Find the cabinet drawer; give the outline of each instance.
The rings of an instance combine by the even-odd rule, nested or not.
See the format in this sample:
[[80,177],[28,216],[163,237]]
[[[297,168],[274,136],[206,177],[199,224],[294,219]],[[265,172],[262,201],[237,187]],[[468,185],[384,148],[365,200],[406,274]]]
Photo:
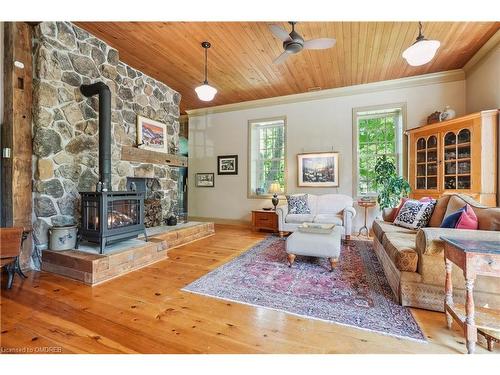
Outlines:
[[256,217],[256,219],[255,221],[257,226],[273,226],[274,222],[275,221],[271,218],[273,217],[265,217],[259,216],[261,217]]
[[277,230],[278,226],[277,220],[277,216],[274,211],[272,212],[253,212],[253,226],[257,229],[262,229]]

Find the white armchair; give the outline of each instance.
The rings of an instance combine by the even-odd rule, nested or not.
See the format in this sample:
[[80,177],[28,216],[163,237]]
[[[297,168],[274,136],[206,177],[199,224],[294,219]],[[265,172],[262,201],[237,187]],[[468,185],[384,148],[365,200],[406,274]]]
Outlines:
[[343,228],[343,233],[348,240],[352,232],[352,221],[356,214],[353,204],[353,199],[347,195],[339,194],[330,194],[318,195],[308,194],[308,204],[311,214],[288,214],[288,204],[281,205],[277,207],[276,212],[278,216],[278,225],[281,237],[286,232],[294,232],[302,223],[307,222],[327,224],[334,224]]

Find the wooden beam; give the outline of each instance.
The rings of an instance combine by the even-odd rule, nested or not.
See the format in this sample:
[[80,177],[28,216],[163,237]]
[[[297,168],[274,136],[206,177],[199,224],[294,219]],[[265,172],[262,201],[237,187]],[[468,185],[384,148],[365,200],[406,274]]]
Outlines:
[[[3,202],[2,206],[3,224],[8,227],[14,226],[31,229],[32,203],[32,125],[32,31],[30,26],[23,22],[6,22],[4,32],[5,37],[4,76],[4,122],[2,128],[2,149],[10,149],[10,157],[3,158],[2,167],[2,182]],[[31,241],[25,241],[25,247],[21,254],[21,266],[28,266],[31,253]]]
[[163,153],[142,149],[136,147],[130,146],[123,146],[122,149],[121,159],[127,161],[144,163],[161,164],[165,164],[174,167],[187,167],[188,165],[187,157],[183,156]]

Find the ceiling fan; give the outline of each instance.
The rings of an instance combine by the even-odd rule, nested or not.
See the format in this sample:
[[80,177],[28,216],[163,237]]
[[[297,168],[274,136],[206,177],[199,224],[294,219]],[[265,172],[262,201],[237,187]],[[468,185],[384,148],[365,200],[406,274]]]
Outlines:
[[289,55],[298,53],[303,49],[325,49],[333,47],[337,41],[333,38],[318,38],[305,41],[301,35],[295,31],[295,24],[298,22],[288,22],[292,26],[292,30],[289,35],[285,30],[277,25],[270,25],[271,32],[279,39],[284,42],[283,43],[284,52],[272,62],[276,64],[281,64],[287,59]]

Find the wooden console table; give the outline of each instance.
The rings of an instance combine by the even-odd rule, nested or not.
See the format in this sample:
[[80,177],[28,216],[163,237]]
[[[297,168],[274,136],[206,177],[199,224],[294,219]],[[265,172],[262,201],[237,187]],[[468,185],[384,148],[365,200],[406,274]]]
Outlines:
[[[490,340],[494,339],[494,335],[500,333],[500,311],[481,307],[475,308],[473,297],[473,286],[477,275],[500,277],[500,241],[485,241],[463,240],[446,237],[440,237],[445,242],[444,255],[446,271],[445,288],[445,299],[444,306],[448,329],[454,320],[463,328],[468,354],[474,353],[478,330],[489,332],[487,337],[488,343],[489,349],[492,344]],[[466,299],[465,305],[453,303],[453,290],[451,274],[453,263],[463,270],[465,279]]]

